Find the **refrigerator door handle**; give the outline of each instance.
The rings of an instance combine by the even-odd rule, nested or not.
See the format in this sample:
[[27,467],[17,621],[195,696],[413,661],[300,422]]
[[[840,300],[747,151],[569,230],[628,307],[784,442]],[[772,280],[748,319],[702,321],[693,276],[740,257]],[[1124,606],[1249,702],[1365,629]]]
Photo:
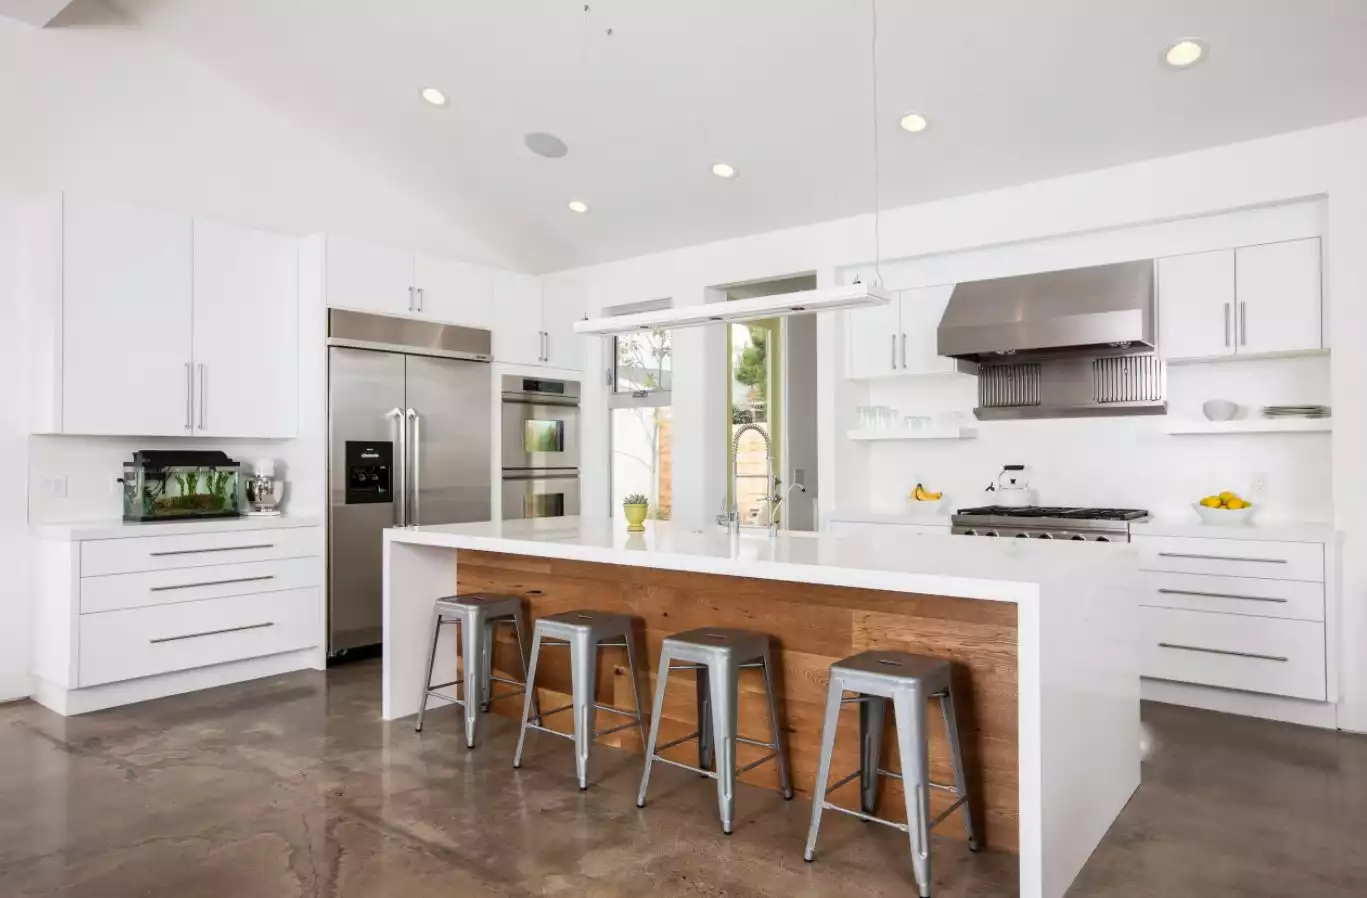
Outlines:
[[411,487],[412,509],[408,524],[415,525],[421,523],[420,510],[420,441],[421,417],[414,409],[408,408],[406,414],[411,430],[410,436],[411,442],[411,464],[409,471],[412,483]]
[[386,413],[384,417],[393,419],[396,431],[397,459],[394,472],[397,482],[394,487],[395,517],[395,525],[401,527],[406,525],[407,519],[406,497],[407,493],[407,452],[406,427],[403,409],[395,407]]

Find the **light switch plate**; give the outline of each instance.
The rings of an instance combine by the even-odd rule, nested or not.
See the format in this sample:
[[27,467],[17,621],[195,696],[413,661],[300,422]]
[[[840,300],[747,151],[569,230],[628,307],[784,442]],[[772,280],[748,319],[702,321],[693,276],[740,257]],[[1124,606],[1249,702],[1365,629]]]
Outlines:
[[46,494],[51,498],[58,499],[63,499],[67,498],[68,490],[67,478],[65,474],[60,474],[44,478],[44,486]]

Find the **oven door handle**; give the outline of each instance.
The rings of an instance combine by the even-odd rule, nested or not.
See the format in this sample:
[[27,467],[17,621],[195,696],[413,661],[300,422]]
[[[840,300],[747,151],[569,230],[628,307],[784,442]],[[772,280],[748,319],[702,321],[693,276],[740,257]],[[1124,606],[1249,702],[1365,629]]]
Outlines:
[[543,395],[539,394],[517,394],[503,393],[502,398],[504,404],[544,406],[562,408],[578,408],[580,404],[579,398],[573,398]]

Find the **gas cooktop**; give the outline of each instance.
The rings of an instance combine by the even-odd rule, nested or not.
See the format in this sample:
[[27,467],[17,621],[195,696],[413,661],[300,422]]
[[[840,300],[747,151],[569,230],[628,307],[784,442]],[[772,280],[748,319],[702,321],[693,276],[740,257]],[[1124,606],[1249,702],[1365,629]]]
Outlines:
[[1128,521],[1146,518],[1148,514],[1147,510],[1127,509],[1089,508],[1035,506],[1016,507],[1000,506],[984,506],[957,510],[956,515],[965,516],[989,516],[1007,518],[1051,518],[1065,520],[1095,520]]

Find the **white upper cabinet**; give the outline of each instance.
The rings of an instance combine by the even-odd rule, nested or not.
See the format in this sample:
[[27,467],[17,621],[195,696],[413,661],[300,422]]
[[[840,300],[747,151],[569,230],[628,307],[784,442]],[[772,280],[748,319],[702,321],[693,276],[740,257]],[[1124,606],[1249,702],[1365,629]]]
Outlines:
[[542,293],[543,362],[551,367],[582,370],[584,341],[590,338],[577,334],[573,331],[573,324],[583,318],[588,306],[587,292],[580,285],[554,280],[545,282]]
[[1210,358],[1233,355],[1235,351],[1235,252],[1231,249],[1160,258],[1157,265],[1159,300],[1159,354],[1169,359]]
[[194,432],[199,435],[223,437],[294,438],[298,429],[298,241],[290,237],[198,219],[194,220],[193,285]]
[[1238,353],[1253,354],[1291,352],[1323,348],[1321,289],[1321,258],[1319,237],[1239,248],[1235,252],[1236,294],[1238,302]]
[[954,360],[940,355],[937,350],[938,327],[955,285],[943,285],[934,287],[902,291],[898,303],[900,313],[899,352],[900,374],[937,374],[954,372],[956,368]]
[[544,330],[542,326],[542,281],[535,276],[506,271],[497,271],[494,276],[493,355],[497,362],[539,365],[545,364]]
[[490,269],[456,260],[419,253],[414,256],[413,281],[416,291],[415,302],[417,317],[445,323],[492,330],[492,313],[494,272]]
[[1166,359],[1211,359],[1315,351],[1328,346],[1323,336],[1320,245],[1318,237],[1158,259],[1159,319],[1159,352]]
[[192,217],[68,194],[63,198],[60,294],[41,298],[59,307],[60,384],[55,396],[44,397],[58,405],[46,419],[58,432],[76,434],[183,436],[191,433]]
[[412,252],[329,236],[326,241],[326,289],[328,306],[380,314],[409,316],[415,314],[417,305],[414,278],[414,256]]
[[848,378],[865,378],[899,375],[920,375],[950,373],[956,370],[953,360],[940,356],[937,351],[937,336],[939,324],[954,288],[953,284],[899,291],[888,305],[849,310],[845,315],[848,340],[846,372]]

